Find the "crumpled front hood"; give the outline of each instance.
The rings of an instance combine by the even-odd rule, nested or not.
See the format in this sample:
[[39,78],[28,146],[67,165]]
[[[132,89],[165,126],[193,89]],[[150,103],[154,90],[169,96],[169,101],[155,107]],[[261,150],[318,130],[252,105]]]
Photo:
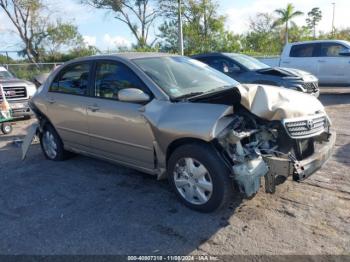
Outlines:
[[279,69],[285,71],[283,72],[287,72],[292,75],[297,76],[298,76],[302,77],[307,76],[312,74],[310,73],[309,72],[298,69],[293,68],[289,68],[279,67]]
[[274,86],[264,85],[245,84],[237,86],[241,95],[241,104],[252,113],[261,118],[272,121],[273,120],[279,120],[313,115],[316,113],[325,113],[325,109],[319,100],[311,95],[296,91]]
[[266,68],[258,70],[257,71],[258,73],[265,74],[278,75],[282,77],[289,77],[303,79],[304,81],[311,82],[319,80],[315,77],[315,76],[308,72],[301,70],[292,68],[276,67],[272,67],[270,68]]

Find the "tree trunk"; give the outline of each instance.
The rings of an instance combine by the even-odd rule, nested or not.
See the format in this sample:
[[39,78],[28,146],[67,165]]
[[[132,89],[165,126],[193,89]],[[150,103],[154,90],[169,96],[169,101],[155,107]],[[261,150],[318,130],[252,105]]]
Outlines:
[[314,24],[313,27],[313,36],[315,40],[316,38],[316,24]]
[[285,44],[289,43],[288,42],[288,21],[286,21],[285,30]]

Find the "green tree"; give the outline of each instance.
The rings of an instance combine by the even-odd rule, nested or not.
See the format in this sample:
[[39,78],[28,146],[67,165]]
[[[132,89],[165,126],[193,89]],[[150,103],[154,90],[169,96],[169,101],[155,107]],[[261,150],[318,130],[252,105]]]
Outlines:
[[274,25],[277,26],[285,24],[285,43],[289,43],[288,42],[289,24],[295,25],[291,20],[294,18],[304,14],[300,11],[295,11],[295,10],[294,6],[290,3],[288,3],[286,9],[276,9],[275,12],[279,17],[275,22]]
[[274,22],[274,18],[271,14],[267,13],[258,13],[254,18],[250,18],[249,25],[249,32],[245,36],[243,40],[244,51],[265,54],[279,54],[283,48],[282,44],[280,40],[280,36],[279,31],[275,29]]
[[59,21],[53,21],[50,18],[50,14],[47,7],[42,0],[0,0],[0,6],[12,23],[22,42],[23,50],[19,54],[26,56],[29,61],[34,63],[39,61],[45,54],[46,50],[46,45],[49,43],[55,45],[55,48],[59,48],[64,44],[70,44],[74,41],[82,39],[75,27],[69,23],[63,23]]
[[152,43],[148,43],[149,31],[154,22],[160,14],[161,10],[158,6],[159,2],[155,0],[81,0],[82,3],[92,6],[96,8],[110,11],[114,14],[116,19],[127,25],[137,42],[137,47],[144,48],[154,45],[154,40]]
[[309,28],[313,30],[313,36],[315,40],[316,38],[316,27],[321,20],[322,18],[322,11],[317,7],[313,8],[312,9],[312,10],[307,13],[308,17],[306,20],[306,22]]
[[76,47],[69,50],[65,52],[60,52],[48,53],[43,59],[44,62],[63,62],[71,60],[79,57],[95,55],[100,53],[100,52],[96,47],[92,46],[87,46],[89,47],[83,46],[79,46],[81,47]]
[[[239,37],[225,30],[225,25],[226,17],[218,14],[217,12],[218,4],[210,0],[185,0],[183,3],[183,22],[184,50],[186,55],[203,52],[218,51],[236,51],[240,49]],[[178,40],[177,9],[171,8],[164,11],[166,15],[167,19],[159,28],[160,34],[157,36],[161,38],[161,50],[165,51],[176,52]],[[176,4],[178,2],[170,1],[170,3]]]

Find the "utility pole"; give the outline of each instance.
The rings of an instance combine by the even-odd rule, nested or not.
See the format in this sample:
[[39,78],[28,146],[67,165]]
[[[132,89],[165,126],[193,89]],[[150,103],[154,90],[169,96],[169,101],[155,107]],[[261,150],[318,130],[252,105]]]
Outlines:
[[178,51],[180,55],[184,55],[183,44],[183,36],[182,23],[181,6],[181,0],[178,0]]
[[334,25],[335,13],[335,4],[333,1],[332,6],[333,4],[333,10],[332,25],[332,30],[331,33],[332,31],[332,35],[334,38],[335,29]]

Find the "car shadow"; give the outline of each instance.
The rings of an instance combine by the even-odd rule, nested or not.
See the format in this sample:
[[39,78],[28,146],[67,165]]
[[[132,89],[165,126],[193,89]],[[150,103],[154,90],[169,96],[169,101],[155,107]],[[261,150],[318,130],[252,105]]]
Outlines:
[[227,208],[207,214],[194,211],[181,204],[171,190],[166,180],[158,181],[155,177],[120,166],[81,156],[62,162],[45,161],[39,147],[35,147],[24,162],[11,162],[6,166],[7,176],[0,176],[0,231],[7,237],[0,239],[0,254],[116,254],[189,254],[211,239],[217,232],[229,225],[229,219],[236,211],[243,201],[243,196],[238,193]]
[[350,143],[348,143],[346,144],[341,146],[334,152],[333,156],[336,160],[336,161],[344,164],[348,166],[350,166],[350,161],[349,157],[350,153]]
[[321,93],[321,95],[319,98],[319,99],[322,103],[324,106],[328,106],[344,104],[350,104],[350,94],[328,94],[322,95]]

